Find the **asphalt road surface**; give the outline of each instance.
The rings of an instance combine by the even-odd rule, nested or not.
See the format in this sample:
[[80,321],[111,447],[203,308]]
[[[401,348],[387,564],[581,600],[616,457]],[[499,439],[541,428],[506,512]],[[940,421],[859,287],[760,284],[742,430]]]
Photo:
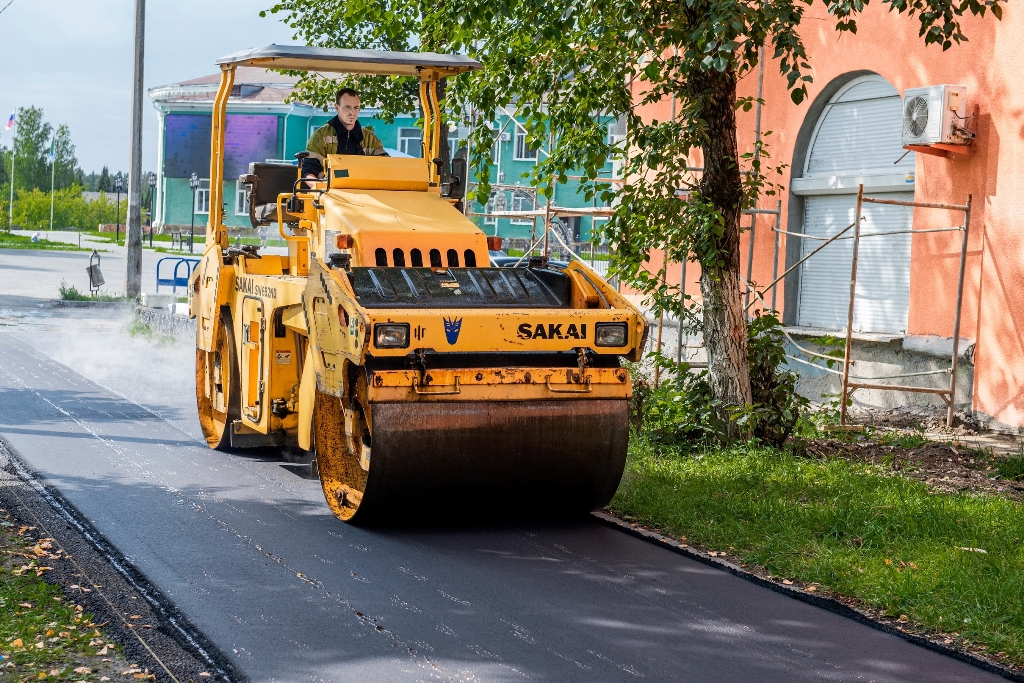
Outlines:
[[592,521],[569,524],[430,527],[428,510],[410,529],[361,529],[338,522],[324,504],[318,483],[284,462],[263,457],[216,453],[201,442],[193,414],[192,347],[188,342],[162,345],[128,337],[116,312],[43,312],[28,299],[3,296],[0,290],[0,433],[16,447],[29,466],[54,486],[253,681],[711,681],[877,681],[994,681],[1003,679],[844,618],[797,601]]

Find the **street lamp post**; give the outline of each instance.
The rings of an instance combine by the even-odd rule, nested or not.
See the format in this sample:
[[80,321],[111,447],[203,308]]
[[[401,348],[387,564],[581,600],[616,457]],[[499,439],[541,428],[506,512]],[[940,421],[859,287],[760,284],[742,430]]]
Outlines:
[[114,187],[116,194],[116,222],[115,245],[119,245],[120,223],[120,195],[124,188],[123,181],[119,174],[114,180]]
[[189,248],[190,255],[193,253],[194,229],[194,225],[196,201],[196,193],[200,185],[200,181],[198,176],[194,171],[191,175],[189,182],[192,192],[193,199],[192,208],[192,218],[190,231]]
[[155,187],[157,182],[155,173],[151,173],[149,176],[148,181],[151,193],[150,232],[150,247],[153,248],[154,219],[155,213]]

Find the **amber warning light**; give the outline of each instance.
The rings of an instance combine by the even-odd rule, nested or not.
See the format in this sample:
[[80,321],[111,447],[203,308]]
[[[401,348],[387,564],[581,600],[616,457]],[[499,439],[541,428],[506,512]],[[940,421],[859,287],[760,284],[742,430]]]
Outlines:
[[336,245],[338,249],[351,249],[353,246],[353,239],[352,235],[346,234],[339,234],[336,238]]
[[502,238],[498,236],[487,236],[487,247],[489,251],[500,251],[502,247]]

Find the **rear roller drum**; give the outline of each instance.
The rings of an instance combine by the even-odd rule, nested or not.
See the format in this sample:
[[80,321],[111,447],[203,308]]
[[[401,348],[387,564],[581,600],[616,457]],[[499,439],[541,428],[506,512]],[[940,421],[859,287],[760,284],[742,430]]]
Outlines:
[[196,348],[196,392],[200,425],[209,447],[226,452],[230,446],[230,430],[232,423],[240,418],[239,372],[230,317],[225,314],[218,325],[214,343],[214,350],[209,352]]

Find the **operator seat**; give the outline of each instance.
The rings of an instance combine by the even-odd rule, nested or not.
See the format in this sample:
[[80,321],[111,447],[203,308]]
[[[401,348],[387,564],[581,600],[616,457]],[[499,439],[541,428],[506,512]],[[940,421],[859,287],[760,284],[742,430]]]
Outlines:
[[[298,175],[297,165],[286,163],[271,163],[251,162],[248,174],[240,176],[239,181],[250,186],[247,193],[250,219],[253,228],[271,224],[277,220],[277,200],[279,194],[292,194]],[[285,222],[289,224],[298,224],[298,218],[284,210],[283,214]]]

